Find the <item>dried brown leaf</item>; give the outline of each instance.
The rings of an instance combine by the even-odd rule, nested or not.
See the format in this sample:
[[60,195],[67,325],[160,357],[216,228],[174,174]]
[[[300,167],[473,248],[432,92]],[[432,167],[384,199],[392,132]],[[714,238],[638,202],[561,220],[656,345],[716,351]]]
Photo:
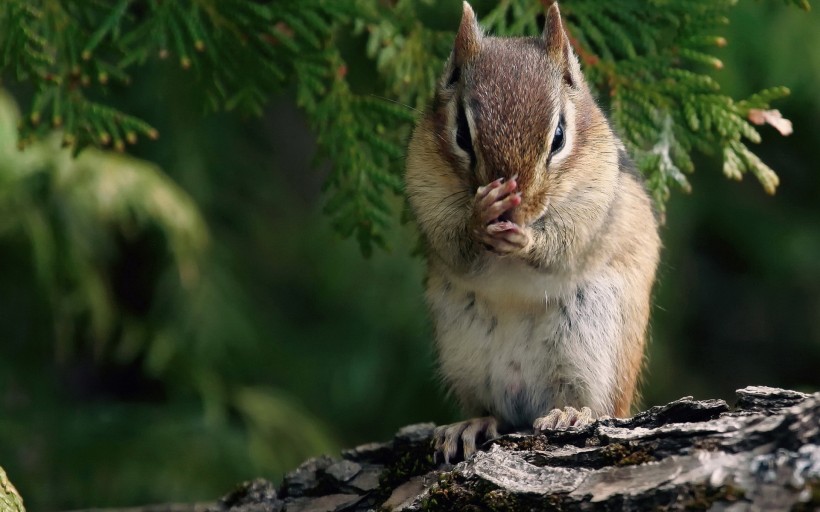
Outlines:
[[775,109],[768,110],[756,109],[750,109],[747,116],[749,121],[757,125],[769,124],[777,130],[781,135],[786,136],[790,135],[793,131],[793,127],[791,121],[783,117],[779,110]]

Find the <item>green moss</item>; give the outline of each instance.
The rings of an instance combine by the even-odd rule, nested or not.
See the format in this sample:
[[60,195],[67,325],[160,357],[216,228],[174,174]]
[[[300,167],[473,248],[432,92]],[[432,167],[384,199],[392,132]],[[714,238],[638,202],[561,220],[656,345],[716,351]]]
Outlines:
[[604,446],[601,450],[602,457],[609,461],[611,465],[618,466],[629,466],[642,464],[659,460],[645,448],[638,448],[619,443],[614,443]]
[[820,510],[820,480],[812,480],[807,483],[807,487],[810,493],[810,496],[808,501],[796,504],[793,509],[796,512],[807,512]]
[[701,484],[693,487],[687,498],[683,501],[683,505],[686,510],[709,510],[717,502],[735,502],[744,498],[744,493],[740,488],[730,485],[726,485],[716,488],[705,484]]
[[721,440],[708,438],[704,438],[693,443],[693,448],[699,449],[707,451],[715,451],[719,450],[723,448]]
[[385,487],[392,487],[405,481],[414,476],[424,474],[435,469],[432,454],[415,452],[406,452],[397,457],[393,463],[389,464],[380,476],[380,486]]
[[507,492],[500,489],[496,489],[488,492],[484,496],[485,503],[493,510],[510,510],[514,507],[516,500]]
[[464,511],[516,512],[523,510],[550,511],[562,511],[562,496],[558,495],[539,496],[535,495],[515,494],[484,481],[475,482],[466,480],[459,476],[450,473],[442,475],[438,483],[430,491],[429,495],[422,504],[422,509],[426,512],[447,512],[455,510]]
[[431,487],[427,497],[422,501],[422,510],[427,511],[436,511],[457,510],[466,505],[475,501],[475,493],[461,484],[452,473],[445,473],[440,476],[438,483]]
[[372,493],[374,503],[380,504],[387,500],[395,488],[408,481],[412,477],[428,473],[436,469],[434,461],[434,450],[431,444],[423,443],[395,445],[392,451],[395,455],[393,459],[387,462],[379,478],[379,489]]
[[506,449],[513,450],[532,451],[536,450],[541,451],[545,450],[549,444],[545,436],[541,435],[534,435],[515,439],[509,438],[503,438],[493,441],[493,443]]

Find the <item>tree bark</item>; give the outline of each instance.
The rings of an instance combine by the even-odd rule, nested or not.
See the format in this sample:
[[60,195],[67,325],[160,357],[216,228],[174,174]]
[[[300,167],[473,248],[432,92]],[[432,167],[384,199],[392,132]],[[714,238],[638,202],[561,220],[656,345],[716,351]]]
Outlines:
[[718,510],[737,511],[820,510],[820,395],[763,387],[748,387],[737,391],[737,405],[731,410],[723,400],[696,401],[689,397],[650,409],[631,418],[601,420],[581,429],[551,432],[546,435],[512,434],[490,441],[475,456],[454,466],[436,465],[430,442],[434,424],[419,424],[402,428],[390,442],[368,444],[343,452],[341,458],[321,457],[309,460],[287,475],[279,488],[261,479],[243,484],[212,507],[210,512],[331,512],[377,510],[409,511],[496,510]]

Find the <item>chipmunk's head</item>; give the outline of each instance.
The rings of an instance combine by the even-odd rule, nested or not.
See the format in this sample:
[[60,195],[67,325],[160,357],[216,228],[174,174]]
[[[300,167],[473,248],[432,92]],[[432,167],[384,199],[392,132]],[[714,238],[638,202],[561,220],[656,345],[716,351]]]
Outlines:
[[572,169],[582,165],[578,157],[580,148],[590,147],[599,123],[608,134],[605,121],[593,101],[564,27],[557,4],[553,3],[547,10],[545,27],[541,36],[534,38],[500,38],[485,36],[470,5],[464,1],[463,13],[453,49],[438,87],[433,114],[441,152],[469,185],[473,188],[502,177],[508,179],[517,176],[523,203],[512,212],[512,220],[522,224],[530,224],[545,214],[548,203],[554,197],[566,196],[573,186]]

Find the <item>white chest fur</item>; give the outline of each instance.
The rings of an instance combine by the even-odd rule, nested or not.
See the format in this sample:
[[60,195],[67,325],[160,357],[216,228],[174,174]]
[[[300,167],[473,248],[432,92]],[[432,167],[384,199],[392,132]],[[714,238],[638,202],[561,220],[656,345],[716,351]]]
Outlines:
[[553,408],[570,405],[579,408],[587,405],[599,414],[611,414],[616,382],[617,339],[620,335],[621,323],[618,297],[623,284],[617,276],[605,275],[573,281],[538,272],[516,261],[498,260],[478,277],[469,279],[452,275],[441,267],[432,267],[428,285],[428,298],[436,325],[437,343],[442,375],[454,393],[471,412],[476,414],[489,413],[513,426],[526,427]]

